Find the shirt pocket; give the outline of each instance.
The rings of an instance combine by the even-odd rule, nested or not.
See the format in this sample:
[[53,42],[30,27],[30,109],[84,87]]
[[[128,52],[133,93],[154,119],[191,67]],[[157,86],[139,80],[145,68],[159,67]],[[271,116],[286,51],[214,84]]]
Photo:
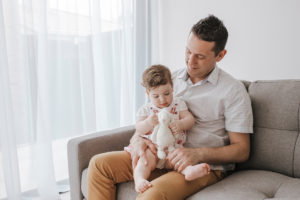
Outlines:
[[218,100],[211,98],[204,98],[200,100],[194,100],[196,101],[190,100],[192,101],[188,102],[188,106],[190,110],[193,114],[197,122],[198,121],[217,121],[224,118],[224,110],[223,105],[220,100]]

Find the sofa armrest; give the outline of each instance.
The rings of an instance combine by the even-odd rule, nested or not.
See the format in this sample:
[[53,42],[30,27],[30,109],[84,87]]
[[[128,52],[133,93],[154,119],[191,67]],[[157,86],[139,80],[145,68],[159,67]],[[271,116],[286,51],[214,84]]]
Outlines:
[[81,190],[81,179],[82,171],[87,168],[90,160],[94,155],[110,151],[114,151],[123,150],[124,147],[128,145],[131,138],[135,130],[135,126],[129,126],[121,128],[89,134],[71,139],[68,142],[67,149],[68,147],[68,167],[69,171],[70,191],[72,200],[82,200],[83,196]]

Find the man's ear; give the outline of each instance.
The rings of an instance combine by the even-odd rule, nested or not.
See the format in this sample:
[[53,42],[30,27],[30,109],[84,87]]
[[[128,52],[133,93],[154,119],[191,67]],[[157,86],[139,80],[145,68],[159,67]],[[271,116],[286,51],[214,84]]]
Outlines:
[[226,55],[227,51],[225,49],[220,52],[219,53],[217,56],[216,60],[217,62],[221,61],[224,57]]

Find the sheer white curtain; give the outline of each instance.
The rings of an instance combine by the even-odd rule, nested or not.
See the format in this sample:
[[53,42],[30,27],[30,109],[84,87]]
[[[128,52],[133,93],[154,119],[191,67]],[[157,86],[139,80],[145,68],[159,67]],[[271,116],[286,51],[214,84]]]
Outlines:
[[[59,168],[67,169],[65,156],[56,159],[56,154],[65,154],[66,142],[57,145],[61,139],[90,132],[113,128],[134,123],[136,110],[145,100],[144,91],[140,85],[142,72],[146,66],[157,61],[158,52],[154,49],[157,44],[157,37],[155,16],[157,16],[156,1],[143,0],[0,0],[0,198],[16,199],[59,199],[56,183],[58,180]],[[35,189],[35,193],[23,193]],[[62,145],[62,149],[57,148]]]

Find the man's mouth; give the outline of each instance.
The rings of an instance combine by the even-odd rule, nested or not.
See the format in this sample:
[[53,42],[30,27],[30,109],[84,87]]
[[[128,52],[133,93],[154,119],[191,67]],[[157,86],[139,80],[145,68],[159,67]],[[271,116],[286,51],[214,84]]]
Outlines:
[[197,67],[189,66],[188,66],[190,70],[194,70],[199,69]]

